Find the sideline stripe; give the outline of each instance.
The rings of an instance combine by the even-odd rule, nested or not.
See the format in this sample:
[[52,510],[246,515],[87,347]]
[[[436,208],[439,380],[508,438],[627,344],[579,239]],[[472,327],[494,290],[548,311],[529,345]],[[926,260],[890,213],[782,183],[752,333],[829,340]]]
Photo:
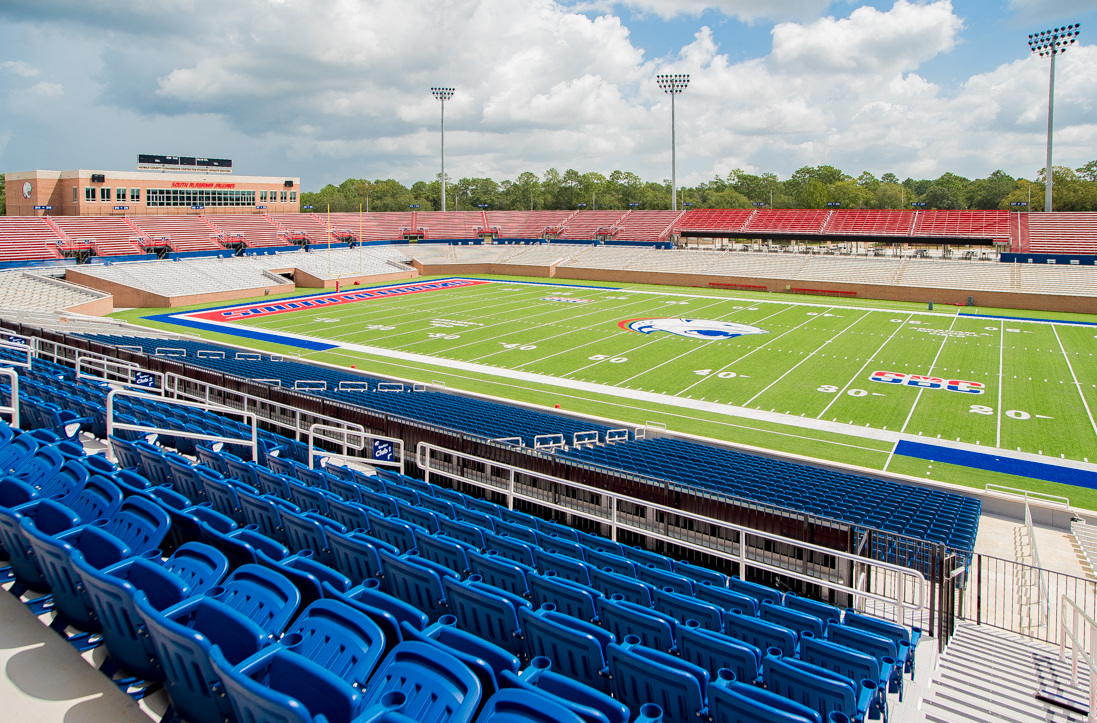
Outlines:
[[1052,324],[1083,326],[1097,326],[1097,322],[1073,321],[1055,319],[1035,318],[980,314],[966,314],[961,312],[957,314],[958,317],[967,318],[979,318],[1033,322]]
[[914,458],[1018,476],[1071,485],[1097,489],[1097,472],[1070,467],[1042,463],[1002,456],[998,456],[930,444],[902,440],[897,444],[894,454]]

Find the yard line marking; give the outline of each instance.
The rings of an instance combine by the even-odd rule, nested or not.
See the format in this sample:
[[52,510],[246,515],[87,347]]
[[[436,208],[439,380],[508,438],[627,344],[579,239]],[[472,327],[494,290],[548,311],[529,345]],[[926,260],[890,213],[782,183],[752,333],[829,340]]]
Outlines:
[[[588,331],[599,325],[610,322],[603,320],[599,320],[593,324],[583,327],[569,329],[568,331],[550,336],[531,340],[527,343],[538,344],[563,336],[567,336],[577,331]],[[503,353],[508,350],[501,350],[479,357],[474,358],[470,361],[476,361],[496,354]],[[718,302],[700,308],[698,311],[702,311],[718,304]],[[592,311],[591,314],[596,313],[596,311]],[[612,309],[608,309],[607,311],[612,311]]]
[[[548,315],[561,314],[560,321],[567,319],[571,320],[616,310],[620,308],[635,305],[639,300],[630,300],[630,301],[614,305],[608,309],[596,309],[574,316],[566,316],[568,309],[549,308],[543,312],[529,316],[522,320],[511,319],[480,327],[475,331],[482,331],[508,324],[520,324],[527,319]],[[448,347],[450,351],[481,343],[494,341],[509,334],[505,334]],[[550,325],[554,322],[548,322],[533,325],[522,330],[527,332]],[[401,345],[396,348],[406,348],[432,340],[426,339]]]
[[1052,328],[1057,341],[1063,354],[1075,385],[1079,392],[1083,404],[1096,436],[1097,434],[1097,426],[1081,387],[1078,381],[1066,351],[1059,336],[1055,325],[1053,323]]
[[841,331],[826,341],[815,350],[807,354],[803,359],[748,400],[741,406],[747,406],[773,386],[830,344],[862,320],[870,315],[866,313]]
[[[847,390],[857,379],[869,365],[874,361],[876,356],[881,353],[884,348],[892,339],[897,334],[901,331],[910,319],[913,314],[908,314],[907,319],[901,324],[896,329],[870,357],[861,368],[827,405],[816,418],[821,419],[834,403],[838,401]],[[884,396],[877,393],[873,393],[873,396]]]
[[[679,396],[692,388],[725,370],[771,343],[776,341],[805,325],[822,317],[817,316],[809,318],[804,322],[761,344],[750,351],[707,376],[679,391],[673,396]],[[758,324],[766,320],[796,307],[788,307],[757,321],[751,324]]]
[[[901,434],[906,431],[906,426],[911,423],[911,419],[914,415],[914,410],[918,408],[918,400],[921,399],[921,393],[926,392],[926,387],[918,386],[918,396],[914,397],[914,403],[911,407],[911,414],[906,415],[906,421],[903,422],[903,428],[899,430]],[[941,352],[945,350],[945,346],[949,341],[949,336],[947,335],[941,337],[941,348],[937,350],[937,355],[929,366],[929,371],[925,373],[928,376],[934,373],[934,369],[937,364],[937,360],[941,358]],[[961,317],[958,315],[952,317],[952,324],[949,325],[949,332],[957,323],[957,319]],[[891,457],[887,457],[887,461],[891,462]],[[887,471],[886,464],[883,472]]]
[[1002,399],[1003,395],[1004,377],[1004,344],[1005,322],[1003,319],[1000,325],[1000,344],[999,367],[998,378],[999,376],[997,410],[996,448],[1001,448]]
[[[613,386],[617,387],[627,382],[644,375],[681,358],[698,350],[706,347],[716,342],[706,342],[688,350],[684,353],[663,362],[657,365],[621,381]],[[656,340],[657,341],[666,339],[671,337],[664,336]]]

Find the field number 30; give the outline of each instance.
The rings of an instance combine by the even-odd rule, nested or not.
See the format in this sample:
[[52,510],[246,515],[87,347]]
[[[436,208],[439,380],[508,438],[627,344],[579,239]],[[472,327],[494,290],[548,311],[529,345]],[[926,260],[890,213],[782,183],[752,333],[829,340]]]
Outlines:
[[[994,408],[984,405],[971,405],[969,412],[982,415],[992,415],[994,412]],[[1019,410],[1009,410],[1005,412],[1007,417],[1018,420],[1026,420],[1030,419],[1032,415],[1027,412]]]
[[[868,392],[866,390],[858,389],[848,389],[846,394],[853,397],[863,397],[868,396]],[[838,391],[838,387],[834,385],[823,385],[816,389],[818,391],[826,393],[834,393]]]

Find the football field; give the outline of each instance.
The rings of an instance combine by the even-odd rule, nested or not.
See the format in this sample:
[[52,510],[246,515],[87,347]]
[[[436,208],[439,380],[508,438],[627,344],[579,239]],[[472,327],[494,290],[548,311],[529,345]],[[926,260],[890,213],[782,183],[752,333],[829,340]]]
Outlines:
[[1049,460],[1097,461],[1097,362],[1097,329],[1077,315],[1057,322],[1032,313],[938,306],[933,312],[922,304],[665,287],[614,287],[469,277],[420,287],[394,284],[349,300],[361,288],[321,303],[241,306],[187,316],[222,334],[240,328],[264,332],[265,343],[237,339],[233,342],[269,348],[320,339],[328,349],[296,351],[305,357],[426,382],[441,379],[451,386],[643,424],[660,422],[676,430],[877,468],[981,485],[996,475],[972,474],[961,480],[948,466],[894,455],[897,436],[1029,454]]

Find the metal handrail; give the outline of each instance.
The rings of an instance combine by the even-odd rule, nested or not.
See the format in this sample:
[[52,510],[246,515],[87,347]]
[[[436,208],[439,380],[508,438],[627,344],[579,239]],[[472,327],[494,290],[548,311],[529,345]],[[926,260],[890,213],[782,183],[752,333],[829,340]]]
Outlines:
[[[363,426],[353,423],[345,422],[345,427],[336,427],[320,423],[312,424],[309,429],[309,447],[308,452],[309,468],[313,470],[315,457],[330,458],[346,461],[396,467],[400,473],[404,473],[404,459],[403,440],[367,432]],[[379,440],[390,443],[393,449],[393,460],[380,460],[369,457],[363,457],[346,454],[347,448],[361,452],[365,447],[367,440]],[[315,437],[344,446],[342,454],[316,448],[314,441]],[[342,435],[343,439],[335,439],[324,434],[317,435],[317,431],[334,433]]]
[[1035,532],[1029,503],[1026,500],[1025,509],[1025,521],[1026,531],[1031,549],[1038,588],[1036,606],[1043,615],[1045,621],[1050,620],[1050,595],[1044,574],[1044,570],[1035,536]]
[[984,488],[986,493],[996,496],[1008,498],[1020,498],[1027,502],[1036,502],[1051,506],[1070,508],[1070,501],[1068,497],[1020,489],[991,483],[987,483]]
[[12,416],[11,427],[16,428],[20,427],[19,377],[17,372],[13,369],[9,368],[0,368],[0,374],[8,377],[10,381],[11,402],[11,406],[0,406],[0,414],[10,413]]
[[[742,575],[749,566],[794,579],[819,585],[863,599],[896,606],[900,610],[920,612],[927,608],[926,579],[920,572],[897,565],[770,533],[670,507],[507,464],[459,452],[426,442],[419,442],[416,453],[416,463],[429,483],[431,471],[490,491],[505,493],[508,508],[513,509],[515,499],[522,499],[540,506],[611,526],[611,539],[616,540],[619,528],[625,528],[643,535],[739,563]],[[896,596],[888,597],[848,585],[761,561],[748,559],[746,539],[747,535],[778,545],[785,545],[852,563],[874,567],[897,575]],[[620,503],[647,508],[665,515],[686,518],[698,523],[725,528],[739,534],[738,555],[727,554],[718,549],[661,533],[621,518],[618,508]],[[596,514],[557,504],[516,489],[514,480],[518,474],[607,498],[610,503],[609,514]],[[497,469],[509,472],[506,478],[496,477],[497,483],[493,484],[468,475],[464,466],[453,469],[432,465],[431,452],[480,463],[486,469]],[[906,602],[907,579],[912,583],[913,602]]]
[[[1066,650],[1068,638],[1070,642],[1071,672],[1071,687],[1078,687],[1077,675],[1079,658],[1087,665],[1089,676],[1089,721],[1097,721],[1097,622],[1066,595],[1062,595],[1060,601],[1060,634],[1059,659],[1063,660]],[[1068,611],[1072,613],[1068,623]],[[1084,630],[1079,629],[1084,622]]]
[[[108,393],[105,405],[106,413],[106,428],[110,460],[114,459],[113,447],[109,442],[110,437],[115,429],[125,430],[176,437],[225,443],[238,444],[250,447],[252,451],[252,461],[258,462],[258,418],[254,413],[234,409],[213,403],[198,403],[163,397],[154,397],[149,394],[121,389],[113,389]],[[119,396],[143,399],[154,399],[158,403],[202,409],[224,415],[231,414],[243,416],[251,425],[251,440],[163,428],[114,422],[114,400]]]

